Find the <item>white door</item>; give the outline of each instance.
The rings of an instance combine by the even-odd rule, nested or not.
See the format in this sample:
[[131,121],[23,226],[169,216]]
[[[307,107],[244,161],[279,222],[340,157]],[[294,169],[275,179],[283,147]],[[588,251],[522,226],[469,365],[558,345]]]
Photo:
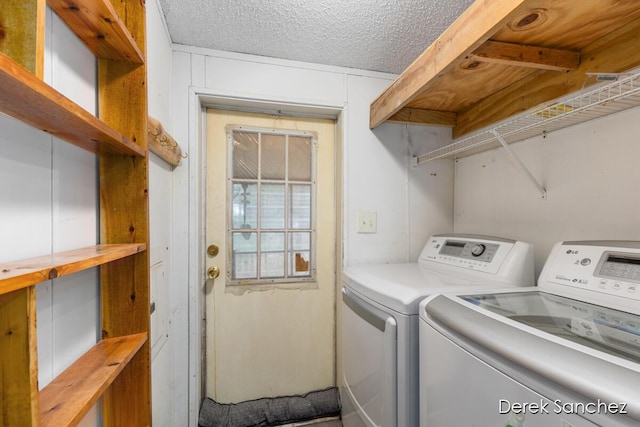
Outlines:
[[332,120],[297,118],[209,109],[207,113],[207,165],[206,242],[219,248],[218,256],[207,255],[207,267],[219,267],[220,275],[214,280],[208,280],[206,288],[206,396],[222,403],[234,403],[264,397],[295,395],[335,386],[335,258],[336,220],[334,124]]

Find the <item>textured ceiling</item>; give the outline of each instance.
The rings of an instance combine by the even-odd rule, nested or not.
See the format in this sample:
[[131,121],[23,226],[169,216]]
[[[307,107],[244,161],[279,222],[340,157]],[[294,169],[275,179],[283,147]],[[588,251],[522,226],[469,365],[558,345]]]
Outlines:
[[160,0],[173,43],[220,50],[314,63],[393,73],[400,73],[454,21],[470,5],[471,0]]

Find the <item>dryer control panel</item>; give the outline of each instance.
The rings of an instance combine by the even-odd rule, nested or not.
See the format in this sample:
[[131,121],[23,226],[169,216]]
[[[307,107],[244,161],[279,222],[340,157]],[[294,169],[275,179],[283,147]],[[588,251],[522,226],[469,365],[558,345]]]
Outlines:
[[447,239],[441,247],[438,255],[455,257],[464,259],[489,263],[491,262],[499,248],[498,244],[486,242],[476,242],[464,241],[453,239]]
[[492,274],[492,275],[508,277],[513,271],[506,271],[511,268],[518,268],[522,266],[532,269],[533,257],[531,245],[521,242],[494,237],[473,235],[454,234],[450,235],[435,235],[431,237],[425,246],[420,256],[419,263],[436,263],[469,270]]

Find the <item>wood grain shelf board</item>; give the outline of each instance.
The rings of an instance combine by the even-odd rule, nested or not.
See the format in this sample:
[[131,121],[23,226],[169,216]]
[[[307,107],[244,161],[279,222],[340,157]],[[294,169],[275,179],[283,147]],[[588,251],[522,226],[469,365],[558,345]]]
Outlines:
[[59,426],[76,425],[88,412],[148,339],[147,333],[105,339],[98,343],[51,382],[40,393],[40,426]]
[[575,125],[640,106],[640,68],[632,73],[625,73],[618,75],[608,74],[605,79],[595,86],[571,96],[562,97],[556,100],[550,105],[543,108],[536,108],[516,116],[506,121],[497,124],[492,128],[469,134],[462,138],[457,139],[451,144],[420,155],[414,156],[415,165],[442,158],[453,157],[459,158],[501,146],[494,131],[506,142],[510,144],[522,140],[550,133],[563,128]]
[[146,157],[146,151],[142,148],[85,110],[38,78],[6,55],[0,53],[0,111],[23,122],[96,154],[120,154]]
[[80,1],[76,0],[47,0],[47,4],[55,11],[68,26],[85,44],[97,57],[102,58],[143,64],[145,60],[143,53],[109,1],[103,0]]
[[33,285],[45,281],[53,279],[127,257],[146,250],[146,244],[109,244],[89,247],[81,249],[68,251],[6,263],[0,263],[0,295]]
[[[640,9],[636,0],[623,0],[612,3],[608,0],[597,0],[576,3],[572,0],[508,0],[492,2],[477,0],[382,93],[370,106],[370,127],[374,128],[383,123],[405,115],[402,110],[412,111],[412,117],[419,117],[415,110],[438,111],[456,115],[452,125],[454,138],[458,138],[560,97],[579,91],[588,83],[587,74],[592,72],[621,73],[640,66],[640,51],[637,47],[637,35],[640,28]],[[425,114],[422,124],[439,125],[431,121],[434,114]]]

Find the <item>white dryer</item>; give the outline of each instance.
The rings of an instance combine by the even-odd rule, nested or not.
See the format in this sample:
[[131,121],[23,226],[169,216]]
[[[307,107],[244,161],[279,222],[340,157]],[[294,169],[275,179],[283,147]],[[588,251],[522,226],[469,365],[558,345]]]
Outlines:
[[450,234],[431,236],[416,263],[358,265],[347,268],[343,274],[341,336],[343,426],[348,427],[367,426],[396,427],[412,427],[418,425],[419,407],[418,340],[419,315],[419,302],[429,295],[442,292],[471,292],[495,288],[497,283],[505,287],[534,285],[533,250],[528,243],[487,236]]

